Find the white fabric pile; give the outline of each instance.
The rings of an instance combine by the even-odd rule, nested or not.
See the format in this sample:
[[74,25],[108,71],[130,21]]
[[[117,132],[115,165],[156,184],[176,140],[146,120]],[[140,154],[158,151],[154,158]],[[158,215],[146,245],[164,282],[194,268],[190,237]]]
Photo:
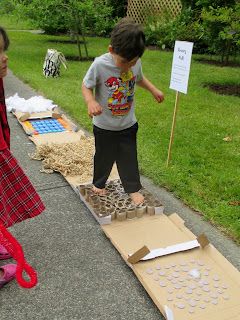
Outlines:
[[58,105],[54,105],[52,100],[46,99],[44,97],[40,96],[34,96],[28,99],[25,99],[18,96],[17,92],[15,95],[8,98],[6,100],[7,111],[9,112],[16,111],[33,113],[37,112],[41,112],[51,110],[56,107]]

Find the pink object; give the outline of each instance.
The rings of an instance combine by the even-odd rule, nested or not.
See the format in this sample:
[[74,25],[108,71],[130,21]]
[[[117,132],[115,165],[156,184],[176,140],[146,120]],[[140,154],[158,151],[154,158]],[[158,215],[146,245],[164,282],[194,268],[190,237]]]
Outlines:
[[[35,286],[37,283],[37,274],[35,270],[27,263],[25,259],[23,250],[20,244],[3,225],[0,222],[0,241],[9,253],[12,255],[13,259],[15,259],[17,263],[16,270],[16,279],[18,283],[21,287],[27,288],[31,288]],[[29,279],[25,280],[23,276],[23,271],[27,274]],[[5,281],[2,285],[3,285],[7,282]],[[0,283],[0,287],[1,287],[1,281]],[[4,269],[5,267],[6,266],[2,267]]]
[[12,258],[11,254],[7,251],[3,245],[0,245],[0,260],[4,260],[7,259]]
[[15,278],[17,266],[14,264],[8,264],[1,267],[0,266],[0,270],[3,271],[3,275],[0,279],[0,288],[1,288],[6,284]]

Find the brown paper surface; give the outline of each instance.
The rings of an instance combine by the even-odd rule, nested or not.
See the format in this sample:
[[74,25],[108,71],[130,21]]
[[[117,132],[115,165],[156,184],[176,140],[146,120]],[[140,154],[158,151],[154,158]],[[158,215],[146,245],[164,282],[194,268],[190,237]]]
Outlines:
[[[196,248],[191,250],[156,258],[152,260],[145,261],[141,261],[131,266],[137,277],[159,309],[163,315],[165,305],[171,308],[174,314],[174,320],[186,320],[190,319],[195,320],[223,320],[240,320],[240,306],[239,302],[240,284],[240,273],[213,246],[210,244],[203,248]],[[169,217],[165,215],[155,216],[146,216],[140,219],[120,222],[114,220],[111,224],[100,226],[127,263],[129,253],[133,253],[145,245],[150,249],[160,248],[196,239],[196,236],[185,227],[181,218],[175,214]],[[176,289],[174,284],[169,280],[172,274],[176,274],[177,267],[182,281],[185,274],[182,270],[181,264],[185,263],[190,270],[197,268],[203,273],[209,273],[209,275],[197,280],[184,280],[183,283],[187,286]],[[205,286],[200,287],[200,280],[209,282],[207,293],[202,289],[207,287]],[[200,297],[193,308],[189,304],[189,299]],[[192,294],[186,293],[188,286],[196,283],[196,288],[192,290]],[[211,297],[219,288],[223,292],[218,295],[217,299]],[[165,275],[160,276],[157,269],[160,266],[162,271],[164,269]],[[178,307],[179,303],[184,305],[183,310]],[[206,303],[202,300],[207,298],[211,299]],[[191,308],[194,309],[194,313],[188,312]],[[213,304],[213,300],[217,300],[218,304]],[[153,271],[153,274],[148,274],[148,270]],[[167,291],[173,289],[172,295]],[[166,286],[161,286],[162,280]],[[212,280],[217,277],[218,281]],[[172,301],[168,300],[171,295]],[[228,287],[224,290],[222,286]],[[215,285],[220,286],[215,289]],[[182,297],[177,299],[177,295]],[[204,305],[204,310],[200,307]],[[198,297],[197,293],[201,293]]]
[[[91,184],[92,182],[92,177],[89,179],[88,180],[84,179],[80,176],[66,176],[64,177],[67,181],[74,189],[78,187],[79,185],[84,184]],[[119,176],[118,171],[116,165],[117,164],[114,164],[112,170],[108,179],[109,180],[119,179]]]
[[41,145],[53,143],[59,144],[68,143],[73,143],[78,142],[81,138],[81,136],[84,136],[84,132],[80,130],[81,131],[75,132],[67,132],[51,133],[36,135],[31,136],[29,139],[34,142],[35,145]]
[[[27,120],[40,119],[52,118],[52,111],[43,111],[45,112],[31,113],[30,114],[30,115]],[[26,114],[27,113],[19,112],[14,112],[13,114],[15,115],[18,121],[21,125],[26,134],[30,135],[31,137],[33,135],[33,131],[29,129],[26,125],[26,122],[20,120],[22,116]],[[70,120],[64,115],[61,116],[61,117],[68,125],[67,131],[64,132],[76,132],[77,130],[77,126]],[[53,134],[57,136],[63,132],[58,132],[60,133],[55,133],[41,134],[38,136],[44,136],[41,138],[42,142],[45,138],[46,139],[46,143],[48,142],[47,140],[47,136]]]
[[[45,112],[30,113],[30,116],[28,117],[29,121],[31,119],[42,119],[52,117],[52,111],[43,111]],[[19,119],[20,117],[26,113],[24,112],[17,111],[13,113],[19,121]]]

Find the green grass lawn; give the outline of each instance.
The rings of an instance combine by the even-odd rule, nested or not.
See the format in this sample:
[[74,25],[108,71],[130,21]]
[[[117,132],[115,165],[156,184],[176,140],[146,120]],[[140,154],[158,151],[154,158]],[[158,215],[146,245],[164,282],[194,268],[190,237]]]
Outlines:
[[[240,83],[239,69],[202,64],[192,60],[188,94],[181,94],[170,167],[166,168],[167,153],[175,98],[175,92],[169,88],[172,58],[172,53],[146,50],[142,60],[144,74],[165,93],[165,103],[158,105],[149,93],[138,87],[136,95],[136,111],[140,127],[138,137],[138,148],[141,173],[150,178],[157,184],[165,187],[191,207],[202,214],[205,218],[226,232],[240,244],[240,207],[228,205],[230,201],[240,201],[240,101],[239,97],[218,95],[203,87],[203,83],[207,82],[224,83]],[[45,79],[42,74],[42,67],[47,48],[55,48],[67,55],[77,54],[76,44],[61,44],[47,41],[57,37],[44,35],[35,35],[30,33],[9,31],[11,42],[9,53],[9,67],[15,74],[46,97],[51,99],[60,106],[82,126],[91,131],[91,122],[87,114],[80,88],[83,77],[91,62],[69,62],[67,72],[62,68],[61,77],[54,79]],[[106,52],[109,40],[100,38],[88,38],[88,48],[91,56],[96,56]],[[225,136],[229,136],[233,139],[229,142],[222,141]]]
[[16,15],[8,14],[0,14],[0,26],[4,26],[3,27],[8,29],[9,30],[25,30],[34,29],[34,27],[30,21],[29,20],[25,20],[19,19]]

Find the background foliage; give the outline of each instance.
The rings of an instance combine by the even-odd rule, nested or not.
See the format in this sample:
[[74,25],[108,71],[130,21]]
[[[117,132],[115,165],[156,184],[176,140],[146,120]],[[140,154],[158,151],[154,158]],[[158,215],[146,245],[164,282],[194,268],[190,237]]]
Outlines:
[[[229,58],[238,55],[240,51],[240,2],[237,0],[182,0],[182,13],[174,18],[167,9],[163,10],[160,14],[155,14],[149,13],[145,26],[146,39],[148,45],[155,45],[163,49],[172,49],[176,39],[194,42],[194,52],[221,55],[221,62],[228,62]],[[5,13],[13,13],[20,18],[27,18],[31,20],[33,27],[42,29],[49,34],[63,33],[75,31],[80,33],[108,37],[113,27],[119,18],[126,16],[128,0],[21,0],[2,0],[1,5],[0,12]]]
[[127,6],[127,0],[46,0],[2,0],[1,3],[0,13],[5,14],[14,14],[21,18],[27,18],[31,20],[32,25],[43,30],[49,34],[63,33],[75,28],[76,20],[75,18],[78,14],[79,20],[88,33],[101,36],[108,36],[112,29],[118,18],[126,16]]
[[183,6],[182,12],[179,16],[175,17],[170,16],[167,11],[159,15],[149,16],[145,27],[147,39],[147,43],[157,45],[161,48],[168,48],[172,49],[176,39],[190,41],[194,42],[194,51],[200,53],[220,54],[222,62],[228,62],[230,56],[236,56],[240,51],[240,3],[236,0],[182,0]]

